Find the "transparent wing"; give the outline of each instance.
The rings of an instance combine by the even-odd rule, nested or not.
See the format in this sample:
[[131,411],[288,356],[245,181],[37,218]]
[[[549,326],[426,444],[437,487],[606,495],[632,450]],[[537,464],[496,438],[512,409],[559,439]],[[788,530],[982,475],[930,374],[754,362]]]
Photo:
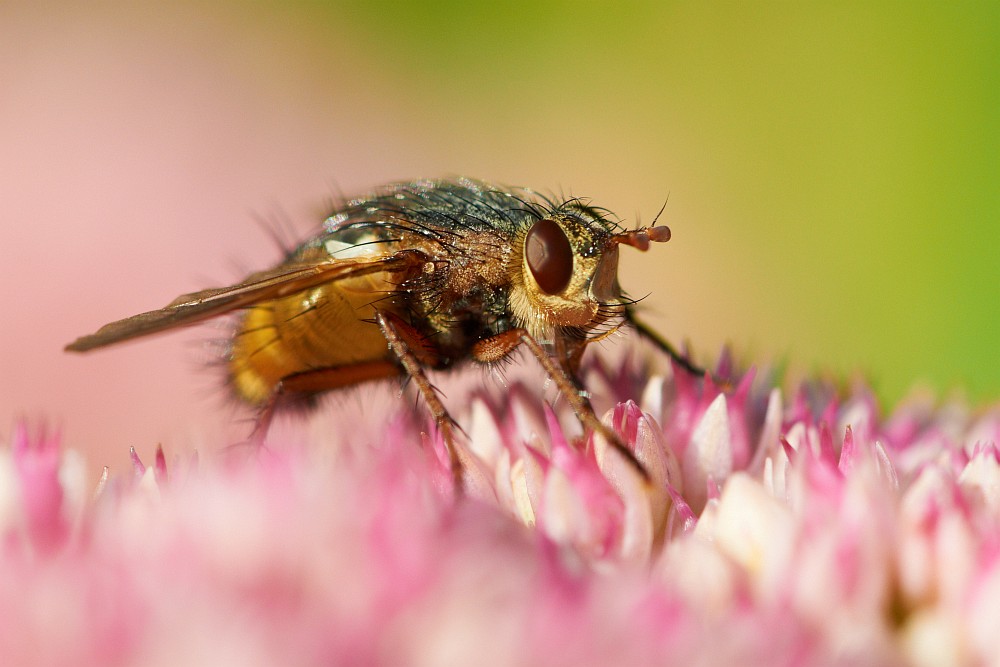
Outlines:
[[228,287],[212,288],[180,296],[164,308],[132,316],[103,326],[95,333],[81,337],[65,347],[67,351],[82,352],[179,327],[191,325],[232,311],[282,297],[326,283],[381,272],[400,273],[400,283],[412,272],[420,270],[428,258],[422,252],[410,249],[383,256],[345,259],[335,259],[325,255],[321,260],[284,264],[273,269],[252,274],[242,282]]

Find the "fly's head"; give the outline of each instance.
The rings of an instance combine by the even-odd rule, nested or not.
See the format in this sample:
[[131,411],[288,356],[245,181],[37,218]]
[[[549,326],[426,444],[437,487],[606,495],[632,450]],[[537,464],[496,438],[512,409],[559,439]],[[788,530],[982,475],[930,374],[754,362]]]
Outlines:
[[603,336],[617,328],[623,320],[628,301],[623,298],[617,277],[620,244],[646,250],[651,242],[664,242],[670,238],[669,228],[662,226],[622,231],[599,210],[573,201],[555,208],[526,226],[516,238],[510,303],[514,319],[538,340],[547,341],[562,335],[585,339]]

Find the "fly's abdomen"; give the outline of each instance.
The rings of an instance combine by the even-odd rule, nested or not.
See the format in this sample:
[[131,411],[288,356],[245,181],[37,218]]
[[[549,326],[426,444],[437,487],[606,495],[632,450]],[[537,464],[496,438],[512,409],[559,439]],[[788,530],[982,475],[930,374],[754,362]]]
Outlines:
[[229,372],[232,384],[238,396],[251,404],[260,405],[266,402],[284,378],[311,371],[345,369],[361,364],[389,359],[387,344],[378,327],[373,321],[376,305],[383,310],[392,310],[392,300],[384,298],[392,291],[383,274],[333,283],[258,305],[248,309],[235,335],[229,359]]

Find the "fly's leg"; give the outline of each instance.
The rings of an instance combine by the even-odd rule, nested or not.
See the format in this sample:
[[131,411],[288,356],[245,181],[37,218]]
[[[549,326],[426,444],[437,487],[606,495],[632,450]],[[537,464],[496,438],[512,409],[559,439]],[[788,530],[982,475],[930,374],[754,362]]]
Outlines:
[[686,357],[682,355],[664,338],[647,324],[635,318],[633,314],[627,313],[627,320],[635,327],[639,334],[644,337],[672,359],[683,369],[694,376],[703,378],[707,376],[724,392],[729,392],[732,388],[734,380],[730,377],[722,377],[710,372],[705,369],[694,364]]
[[310,395],[330,390],[352,386],[368,381],[392,377],[400,375],[398,367],[390,361],[381,360],[334,367],[315,369],[294,374],[284,377],[276,391],[289,396],[296,395]]
[[447,448],[454,486],[457,492],[461,492],[463,488],[463,465],[455,444],[454,431],[459,428],[442,403],[437,392],[424,373],[424,365],[416,352],[421,351],[425,362],[431,351],[421,343],[421,337],[419,333],[399,318],[387,313],[377,312],[375,319],[383,334],[391,350],[424,399]]
[[280,384],[270,395],[265,403],[260,406],[254,418],[253,428],[245,440],[235,442],[223,448],[223,453],[228,462],[242,461],[253,457],[265,449],[264,441],[271,426],[276,409],[280,399]]
[[261,447],[273,421],[273,418],[282,394],[282,385],[279,383],[267,398],[267,400],[258,410],[253,429],[250,434],[246,443],[248,445],[255,449]]
[[682,368],[692,375],[699,377],[705,377],[707,370],[696,365],[678,351],[664,338],[657,332],[644,322],[635,318],[632,313],[628,313],[627,318],[630,323],[637,331],[640,335],[648,340],[668,356]]
[[313,369],[284,377],[272,390],[266,401],[259,406],[252,431],[245,441],[232,445],[230,449],[238,447],[247,447],[255,451],[262,447],[276,412],[284,401],[294,401],[296,397],[308,396],[328,390],[352,386],[362,382],[398,376],[400,372],[397,366],[389,361],[375,361],[328,368]]
[[650,480],[647,470],[620,438],[597,417],[586,393],[574,376],[548,354],[540,343],[524,329],[516,328],[480,341],[473,347],[473,356],[478,360],[486,363],[498,361],[522,344],[533,354],[548,376],[552,379],[561,395],[565,398],[584,427],[603,436],[611,446],[619,452],[635,469],[645,482]]

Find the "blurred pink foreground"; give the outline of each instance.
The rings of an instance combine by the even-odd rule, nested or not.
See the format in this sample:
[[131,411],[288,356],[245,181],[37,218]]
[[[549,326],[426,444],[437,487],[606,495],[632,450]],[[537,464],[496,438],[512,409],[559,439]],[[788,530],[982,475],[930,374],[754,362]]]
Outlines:
[[599,405],[615,405],[605,417],[624,437],[654,478],[649,487],[600,439],[581,446],[573,418],[550,410],[538,391],[516,383],[503,399],[477,397],[455,415],[468,433],[467,497],[455,499],[442,443],[407,412],[399,411],[376,439],[361,437],[347,410],[328,419],[332,427],[306,445],[273,442],[257,456],[135,463],[135,472],[89,488],[79,456],[60,449],[57,437],[16,427],[11,448],[0,451],[0,664],[149,665],[631,665],[996,664],[1000,658],[1000,515],[999,414],[909,402],[884,419],[867,390],[840,397],[822,384],[807,384],[791,397],[750,372],[728,392],[678,371],[663,378],[628,363],[611,367],[591,365],[586,381]]

